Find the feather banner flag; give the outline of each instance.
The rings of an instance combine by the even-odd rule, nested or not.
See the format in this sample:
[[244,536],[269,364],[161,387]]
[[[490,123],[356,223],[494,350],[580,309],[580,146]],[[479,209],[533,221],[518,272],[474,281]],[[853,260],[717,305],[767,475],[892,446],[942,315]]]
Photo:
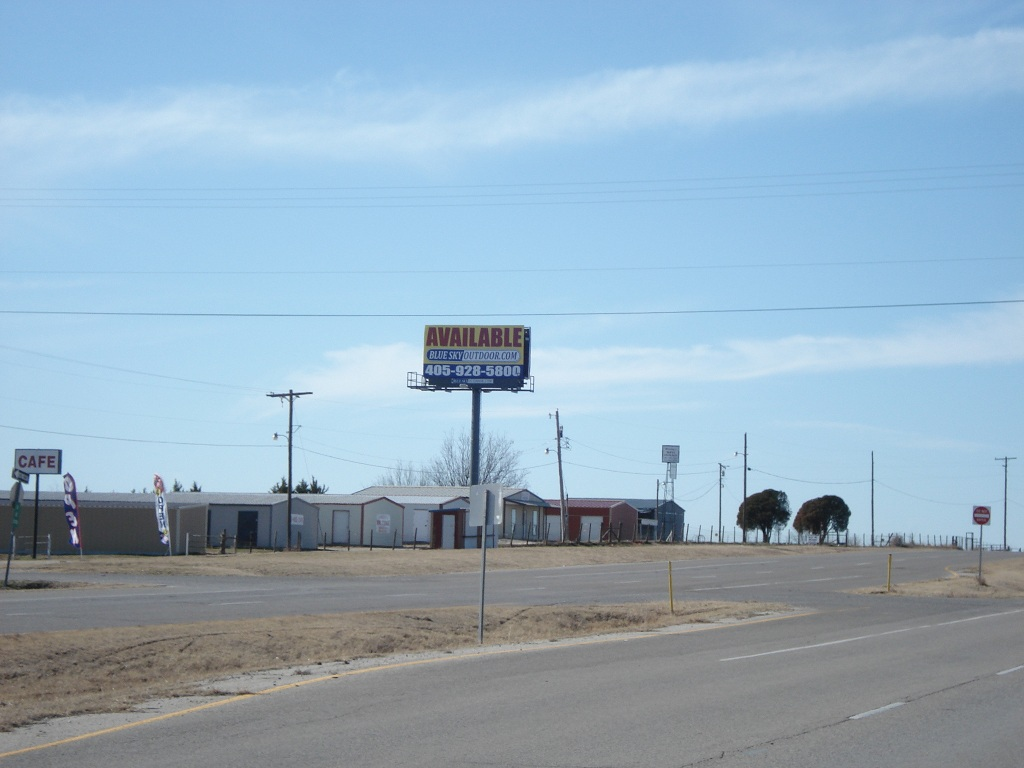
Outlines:
[[64,492],[64,506],[70,537],[70,544],[77,549],[81,549],[81,533],[79,524],[77,492],[75,482],[73,476],[69,473],[63,476]]
[[167,547],[169,544],[169,526],[164,495],[165,488],[164,483],[160,475],[156,474],[154,476],[155,509],[161,543]]

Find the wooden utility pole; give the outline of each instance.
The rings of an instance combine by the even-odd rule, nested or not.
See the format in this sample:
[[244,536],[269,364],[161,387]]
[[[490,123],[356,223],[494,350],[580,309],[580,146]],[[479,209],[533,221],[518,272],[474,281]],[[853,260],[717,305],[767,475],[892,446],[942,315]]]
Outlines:
[[563,432],[560,423],[558,410],[556,409],[554,413],[554,417],[556,426],[556,451],[559,481],[559,486],[561,538],[562,543],[565,543],[567,539],[567,508],[565,495],[562,462],[562,450]]
[[[286,393],[268,393],[267,397],[278,397],[282,402],[287,398],[289,409],[289,418],[287,440],[288,461],[287,490],[287,544],[286,549],[290,551],[292,546],[292,494],[293,490],[292,461],[293,413],[294,400],[302,396],[314,394],[310,392],[296,392],[290,390]],[[271,542],[273,535],[273,525],[271,519]]]
[[1003,549],[1008,550],[1007,533],[1007,513],[1008,465],[1008,461],[1012,460],[1016,460],[1016,457],[1011,457],[1005,456],[1001,458],[997,458],[994,460],[1003,462],[1004,466],[1004,504]]

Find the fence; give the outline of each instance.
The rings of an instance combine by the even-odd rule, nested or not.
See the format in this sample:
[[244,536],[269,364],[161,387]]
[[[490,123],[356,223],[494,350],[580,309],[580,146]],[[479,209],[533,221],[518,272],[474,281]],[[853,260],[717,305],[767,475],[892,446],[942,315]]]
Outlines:
[[[14,542],[13,555],[18,556],[25,555],[30,557],[33,553],[33,539],[32,535],[12,537]],[[47,559],[51,558],[52,550],[52,540],[50,534],[35,541],[35,548],[37,556],[42,555]],[[9,544],[0,551],[3,554],[11,554],[11,548]]]

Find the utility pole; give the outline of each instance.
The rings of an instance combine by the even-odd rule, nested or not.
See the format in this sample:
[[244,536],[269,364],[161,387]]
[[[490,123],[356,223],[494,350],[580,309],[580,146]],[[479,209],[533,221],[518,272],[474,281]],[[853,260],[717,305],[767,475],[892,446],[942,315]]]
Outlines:
[[1007,481],[1008,473],[1008,461],[1012,460],[1016,460],[1016,457],[1011,457],[1006,456],[994,459],[997,461],[1002,461],[1004,465],[1004,528],[1003,549],[1008,550],[1007,535],[1007,493],[1008,485]]
[[[744,545],[746,542],[746,510],[745,506],[747,498],[747,474],[748,470],[747,463],[748,452],[747,447],[747,432],[744,435],[744,448],[742,455],[744,460],[743,481],[743,503],[741,507],[741,524],[743,540]],[[738,451],[733,454],[736,456],[740,455]]]
[[722,523],[722,493],[724,477],[726,466],[720,463],[718,465],[720,473],[719,479],[718,508],[719,506],[718,513],[719,543],[722,543],[722,536],[723,532]]
[[871,521],[871,546],[875,546],[875,506],[874,502],[875,480],[874,472],[875,468],[874,459],[874,453],[872,450],[871,455],[871,480],[870,499]]
[[565,543],[567,539],[567,508],[564,488],[564,484],[562,464],[562,453],[563,431],[559,419],[559,413],[557,408],[554,413],[554,417],[556,426],[556,451],[559,481],[559,486],[561,538],[562,543]]
[[[292,546],[292,491],[293,487],[292,468],[293,407],[294,400],[302,396],[314,394],[310,392],[296,392],[290,390],[286,393],[268,393],[267,397],[277,397],[283,403],[287,398],[289,407],[289,418],[287,440],[288,461],[287,490],[287,544],[286,549],[290,551]],[[271,546],[273,546],[273,523],[271,519]]]

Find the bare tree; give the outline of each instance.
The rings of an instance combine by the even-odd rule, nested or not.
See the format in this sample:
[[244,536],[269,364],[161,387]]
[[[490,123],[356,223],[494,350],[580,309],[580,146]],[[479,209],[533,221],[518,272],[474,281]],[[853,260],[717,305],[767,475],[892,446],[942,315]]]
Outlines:
[[[497,483],[507,487],[520,487],[525,483],[526,471],[520,467],[521,452],[515,449],[513,441],[504,435],[490,433],[481,435],[479,483]],[[424,482],[441,486],[469,486],[471,470],[471,439],[468,433],[464,432],[457,436],[450,431],[446,436],[439,453],[424,469]]]
[[402,460],[398,460],[395,466],[379,476],[376,481],[376,485],[383,486],[421,486],[425,484],[425,473],[421,470],[417,469],[411,464],[406,464]]

